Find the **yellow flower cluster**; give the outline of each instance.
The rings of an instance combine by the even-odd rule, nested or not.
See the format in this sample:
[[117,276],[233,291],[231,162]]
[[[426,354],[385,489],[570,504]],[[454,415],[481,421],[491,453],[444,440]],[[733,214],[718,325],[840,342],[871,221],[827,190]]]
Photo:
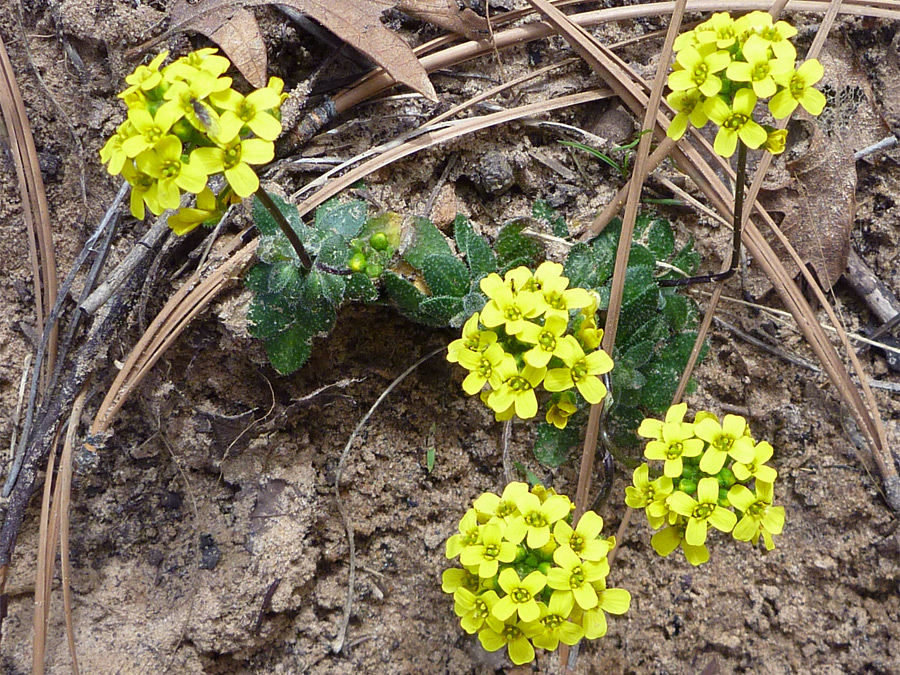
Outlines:
[[463,382],[463,389],[470,395],[481,394],[481,398],[495,413],[497,420],[508,420],[515,415],[524,419],[534,417],[538,409],[536,390],[542,383],[545,390],[557,394],[547,414],[547,422],[564,429],[570,415],[576,410],[573,388],[590,404],[600,403],[608,391],[599,376],[611,371],[613,360],[599,347],[603,334],[596,324],[597,298],[584,288],[568,288],[569,279],[562,275],[563,265],[545,261],[533,273],[524,266],[508,271],[503,278],[494,272],[481,280],[480,287],[489,299],[480,313],[476,312],[464,325],[461,338],[449,343],[447,360],[461,365],[470,372]]
[[[128,107],[127,118],[99,152],[111,175],[122,174],[132,187],[130,207],[135,218],[144,219],[146,206],[155,216],[180,206],[182,191],[197,194],[196,208],[182,209],[169,219],[169,225],[177,234],[184,234],[220,214],[228,204],[253,194],[259,187],[258,177],[251,166],[269,163],[274,157],[274,141],[282,131],[279,109],[284,98],[282,80],[272,77],[266,87],[243,96],[231,87],[232,79],[223,75],[232,64],[214,48],[199,49],[161,68],[169,52],[164,52],[126,77],[127,88],[118,95]],[[223,173],[228,185],[216,196],[208,186],[209,176]]]
[[753,113],[759,99],[769,99],[768,108],[775,119],[787,118],[800,105],[812,115],[819,115],[826,104],[824,95],[812,87],[823,77],[824,69],[817,60],[811,58],[795,69],[796,51],[790,40],[798,31],[785,21],[774,22],[770,13],[755,11],[733,20],[728,12],[717,13],[691,30],[678,36],[674,44],[676,60],[668,81],[671,92],[666,99],[676,113],[667,134],[676,141],[686,132],[688,122],[699,129],[711,120],[720,127],[714,142],[715,152],[728,158],[734,153],[738,138],[753,150],[762,147],[776,155],[784,150],[786,131],[766,128],[754,121]]
[[[773,506],[776,470],[766,464],[773,455],[773,447],[767,441],[755,442],[744,417],[729,414],[720,422],[712,412],[698,411],[693,422],[684,422],[687,406],[683,403],[669,407],[664,421],[644,419],[637,434],[649,439],[643,455],[649,460],[664,461],[663,474],[651,482],[649,464],[642,464],[633,473],[633,486],[626,487],[626,503],[633,508],[643,508],[653,529],[667,526],[652,537],[651,544],[660,555],[666,556],[681,545],[688,561],[695,566],[710,559],[705,543],[709,526],[733,535],[735,539],[757,543],[761,535],[768,551],[774,548],[772,536],[782,533],[785,517],[784,508]],[[747,487],[752,480],[754,491]],[[735,509],[741,516],[739,521]]]
[[574,506],[568,497],[537,485],[529,490],[526,483],[516,482],[507,485],[501,496],[488,492],[477,498],[460,522],[459,531],[445,542],[447,559],[459,558],[463,568],[449,568],[442,573],[442,590],[454,596],[455,612],[461,619],[461,626],[469,635],[477,632],[482,646],[490,652],[507,647],[510,658],[517,666],[535,659],[534,647],[555,651],[561,642],[572,646],[584,638],[595,639],[607,634],[606,613],[623,614],[629,609],[631,597],[627,590],[606,587],[606,578],[609,573],[607,555],[615,544],[615,538],[601,539],[603,519],[591,510],[584,513],[574,530],[571,523]]

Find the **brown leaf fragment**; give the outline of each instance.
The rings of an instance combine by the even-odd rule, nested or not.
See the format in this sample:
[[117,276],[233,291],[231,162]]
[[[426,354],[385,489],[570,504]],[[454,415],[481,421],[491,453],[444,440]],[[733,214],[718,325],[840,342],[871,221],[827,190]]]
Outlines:
[[240,7],[235,7],[227,10],[224,15],[207,14],[198,18],[191,27],[217,44],[251,85],[257,88],[265,87],[267,79],[267,55],[265,43],[255,16],[249,11]]
[[462,35],[471,40],[479,41],[487,38],[489,34],[489,27],[486,19],[479,16],[469,8],[461,8],[456,0],[401,0],[397,6],[399,10],[421,20],[431,23],[451,32]]
[[[437,96],[425,70],[408,44],[398,35],[386,27],[380,20],[382,12],[396,3],[386,0],[280,0],[276,3],[272,0],[174,0],[169,12],[172,22],[167,35],[177,32],[196,30],[215,40],[220,27],[227,22],[235,9],[274,4],[287,5],[315,19],[342,40],[382,67],[398,82],[406,85],[433,101],[437,101]],[[196,26],[202,21],[203,31]],[[237,26],[238,35],[242,28]]]
[[[814,123],[802,125],[809,130],[808,146],[797,158],[786,163],[786,179],[779,185],[761,191],[759,200],[770,214],[782,214],[780,228],[804,261],[811,265],[824,289],[830,288],[845,270],[850,248],[850,234],[854,221],[856,207],[855,196],[857,177],[852,148],[848,147],[835,136],[828,136]],[[751,267],[747,279],[747,289],[756,298],[771,290],[771,283]],[[778,241],[771,237],[772,248],[792,276],[800,271]],[[800,126],[794,123],[792,133],[797,134]]]

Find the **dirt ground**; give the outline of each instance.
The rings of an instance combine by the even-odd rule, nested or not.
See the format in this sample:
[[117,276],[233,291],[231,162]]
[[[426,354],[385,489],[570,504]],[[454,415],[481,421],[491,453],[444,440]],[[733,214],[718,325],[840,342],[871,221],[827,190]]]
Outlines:
[[[442,593],[443,546],[470,501],[485,490],[501,491],[500,424],[460,390],[461,373],[440,356],[428,360],[394,391],[366,425],[347,458],[340,493],[356,532],[357,586],[344,654],[332,654],[348,583],[348,547],[332,490],[337,463],[350,433],[381,392],[415,360],[452,339],[453,334],[416,327],[388,308],[348,307],[330,339],[316,343],[310,362],[296,375],[280,378],[246,330],[247,295],[237,284],[185,332],[123,409],[93,471],[76,478],[71,516],[75,638],[82,674],[531,673],[531,666],[512,668],[502,652],[487,654],[459,628],[450,597]],[[573,673],[717,673],[899,673],[900,665],[900,547],[896,518],[884,501],[873,460],[853,442],[848,417],[824,376],[792,365],[718,327],[712,334],[710,355],[697,372],[690,407],[746,414],[757,437],[771,440],[780,477],[777,499],[788,512],[785,531],[770,554],[717,538],[709,564],[694,569],[679,553],[661,560],[649,546],[650,530],[640,517],[631,528],[608,581],[634,596],[628,615],[610,618],[609,634],[581,649]],[[111,202],[120,184],[101,167],[96,153],[124,115],[115,95],[135,63],[124,52],[149,37],[163,16],[161,0],[9,0],[0,6],[0,29],[26,102],[46,184],[60,269],[65,272]],[[529,213],[534,198],[548,199],[573,224],[591,219],[621,184],[617,174],[580,156],[578,167],[551,132],[517,125],[424,153],[369,179],[372,196],[391,210],[421,214],[434,192],[433,220],[445,227],[459,210],[487,235],[506,219]],[[0,445],[8,448],[20,377],[34,320],[31,268],[8,138],[0,128]],[[852,244],[889,288],[900,294],[900,152],[894,148],[860,163]],[[33,505],[16,548],[0,650],[0,674],[30,673],[37,508]],[[897,23],[844,18],[836,29],[872,82],[877,106],[891,123],[899,84],[888,67]],[[347,157],[410,126],[426,105],[403,100],[359,107],[338,121],[353,123],[313,147],[321,155]],[[272,9],[256,10],[269,41],[270,70],[293,87],[305,81],[329,52]],[[445,99],[456,103],[502,75],[493,57],[432,78]],[[720,266],[730,235],[682,209],[670,212],[682,241],[693,234],[709,269]],[[721,316],[748,331],[762,330],[784,350],[812,359],[797,333],[737,304],[725,303]],[[559,491],[575,495],[577,461],[557,470],[541,469],[530,457],[533,424],[513,428],[512,453]],[[605,104],[556,115],[554,119],[594,129],[613,143],[628,139],[634,130]],[[136,314],[120,331],[88,402],[85,426],[142,327]],[[203,243],[199,232],[164,260],[144,314],[151,318],[178,285],[186,251]],[[48,644],[47,673],[71,673],[57,578]],[[502,55],[506,78],[566,49],[556,39]],[[835,288],[835,302],[851,330],[869,326],[869,312],[841,281]],[[628,472],[620,467],[603,514],[610,535],[622,519]],[[890,439],[900,439],[900,398],[881,389],[877,394]],[[126,255],[147,226],[126,218],[112,254],[112,264]],[[654,19],[594,31],[608,41],[665,26]],[[872,379],[900,384],[881,354],[868,351],[861,356]],[[586,68],[572,67],[546,89],[574,91],[592,81]],[[622,53],[651,77],[657,40]],[[288,195],[315,176],[290,172],[278,185]],[[164,43],[175,54],[205,43],[179,36]],[[533,672],[557,672],[557,658],[540,655]],[[404,21],[407,38],[420,40],[434,30]],[[806,14],[797,19],[807,45],[817,21]],[[534,157],[565,164],[568,179]],[[451,155],[460,158],[442,184],[439,179]],[[503,190],[483,178],[499,170]],[[425,467],[429,447],[436,451],[433,472]],[[740,297],[735,281],[726,294]]]

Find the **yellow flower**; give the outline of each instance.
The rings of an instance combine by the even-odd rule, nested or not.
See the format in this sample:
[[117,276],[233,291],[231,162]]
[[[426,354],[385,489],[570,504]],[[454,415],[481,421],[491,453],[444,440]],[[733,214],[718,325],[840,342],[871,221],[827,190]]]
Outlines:
[[584,628],[567,619],[571,614],[574,603],[569,595],[554,593],[549,600],[549,605],[539,602],[540,612],[539,624],[542,632],[536,635],[532,639],[535,646],[551,651],[556,650],[561,642],[568,645],[575,645],[584,635]]
[[486,524],[481,530],[480,543],[464,546],[460,552],[460,563],[468,568],[477,568],[479,578],[489,578],[495,576],[500,562],[509,563],[515,559],[517,550],[516,545],[504,539],[500,524],[495,521]]
[[662,440],[650,440],[645,449],[644,455],[647,459],[660,460],[665,460],[664,475],[673,478],[682,476],[683,466],[682,457],[695,457],[700,455],[704,448],[704,441],[694,436],[693,425],[689,423],[665,423],[662,428]]
[[655,529],[661,527],[665,522],[669,513],[666,499],[673,491],[672,479],[666,476],[662,476],[652,481],[649,480],[649,466],[645,463],[637,467],[633,473],[633,486],[626,487],[626,504],[630,507],[635,509],[644,508],[651,528]]
[[725,416],[721,425],[714,419],[707,418],[694,424],[694,432],[697,437],[707,441],[708,445],[699,464],[699,468],[706,473],[713,475],[718,473],[721,469],[729,455],[738,462],[745,463],[753,462],[755,455],[754,444],[750,438],[745,435],[746,421],[743,417],[729,414]]
[[544,327],[531,322],[526,322],[518,335],[518,339],[525,343],[534,345],[534,347],[525,353],[523,357],[526,363],[536,368],[544,368],[553,356],[562,356],[563,353],[567,353],[566,347],[561,345],[562,339],[567,327],[567,320],[554,314],[546,317]]
[[447,361],[454,363],[458,362],[459,354],[464,350],[470,351],[476,353],[482,353],[491,345],[495,343],[497,339],[497,334],[492,331],[483,330],[479,329],[479,313],[475,312],[466,322],[463,327],[462,333],[462,337],[451,342],[448,347]]
[[500,586],[506,594],[492,607],[492,615],[503,622],[512,616],[517,614],[520,620],[524,622],[537,621],[540,617],[540,610],[537,604],[536,598],[547,585],[547,577],[539,571],[533,571],[521,580],[514,568],[506,568],[500,572],[498,581]]
[[753,477],[758,481],[762,481],[773,484],[777,477],[777,472],[774,468],[764,465],[773,455],[773,448],[768,442],[762,441],[755,446],[753,458],[749,461],[745,462],[735,462],[732,469],[736,477],[739,481],[746,481]]
[[458,355],[460,365],[470,371],[464,380],[462,386],[465,392],[470,395],[474,395],[480,392],[487,382],[495,390],[502,386],[504,373],[501,368],[505,358],[512,359],[514,364],[514,358],[506,353],[500,345],[494,342],[482,352],[467,350],[461,351]]
[[111,137],[100,151],[100,155],[102,163],[108,163],[107,170],[111,175],[117,175],[122,173],[122,169],[128,157],[122,146],[123,142],[136,133],[131,123],[127,120],[119,125],[115,134]]
[[168,55],[169,51],[164,51],[158,55],[146,66],[141,65],[136,68],[134,72],[126,77],[126,83],[132,85],[118,95],[121,99],[129,95],[139,90],[146,91],[153,89],[162,82],[162,75],[159,71],[159,67]]
[[796,49],[788,39],[797,34],[797,29],[784,21],[779,21],[773,24],[772,16],[767,12],[755,11],[740,18],[736,21],[736,29],[748,38],[754,34],[762,38],[768,42],[776,58],[794,61],[796,57]]
[[561,275],[564,267],[557,263],[543,262],[534,273],[534,283],[535,289],[540,291],[543,302],[542,309],[546,317],[556,316],[568,323],[569,310],[588,307],[593,301],[592,297],[586,289],[580,288],[568,288],[569,279]]
[[491,615],[486,621],[486,625],[478,634],[479,640],[486,651],[493,652],[507,646],[510,659],[516,665],[521,665],[533,661],[535,657],[534,649],[529,639],[541,632],[540,624],[536,623],[519,622],[515,615],[502,622]]
[[761,98],[768,98],[777,92],[775,77],[781,77],[793,70],[794,60],[769,58],[769,42],[756,35],[751,35],[745,43],[742,50],[745,61],[735,61],[729,64],[726,71],[726,77],[735,82],[750,82],[754,93]]
[[[645,418],[641,423],[637,432],[641,437],[657,440],[662,440],[663,436],[662,431],[664,422],[651,418]],[[665,424],[678,423],[682,423],[687,410],[687,404],[683,402],[669,407],[666,413],[665,420]]]
[[198,194],[206,187],[208,176],[200,162],[182,162],[182,143],[177,137],[169,135],[160,140],[153,148],[141,153],[136,160],[138,169],[158,180],[158,200],[165,209],[177,209],[180,202],[181,189]]
[[515,502],[520,496],[529,492],[528,484],[521,482],[511,482],[505,487],[501,496],[488,492],[484,493],[476,499],[473,505],[475,509],[482,517],[491,518],[495,517],[505,521],[519,512]]
[[209,175],[219,172],[223,172],[228,183],[239,197],[246,198],[255,192],[259,187],[259,181],[255,171],[248,165],[253,164],[266,164],[274,159],[274,143],[260,139],[241,140],[237,135],[237,129],[231,137],[226,133],[224,121],[222,120],[222,135],[217,139],[218,147],[199,147],[191,154],[191,160],[200,162]]
[[465,547],[477,545],[480,537],[480,532],[476,510],[473,508],[468,510],[460,522],[458,530],[460,532],[449,537],[445,545],[445,552],[446,558],[451,559],[459,555]]
[[159,202],[157,193],[158,183],[154,178],[138,170],[130,160],[123,165],[122,174],[126,181],[132,186],[130,198],[130,210],[133,216],[139,220],[143,220],[145,216],[145,203],[154,215],[161,215],[165,210]]
[[135,134],[122,142],[122,149],[129,158],[137,157],[140,153],[153,147],[164,138],[168,136],[171,128],[178,118],[175,110],[163,106],[158,110],[156,115],[152,115],[146,108],[130,108],[128,115],[128,120],[133,126]]
[[559,343],[568,343],[562,347],[563,353],[561,357],[566,367],[550,369],[546,374],[543,387],[552,392],[563,391],[575,386],[587,402],[593,404],[599,403],[605,396],[607,392],[605,386],[597,376],[609,372],[613,367],[613,361],[603,350],[597,350],[587,355],[574,337],[567,335]]
[[563,429],[567,427],[568,420],[577,410],[574,394],[571,392],[564,392],[556,403],[550,406],[545,417],[547,423],[552,425],[559,429]]
[[467,589],[461,588],[454,595],[454,611],[461,619],[461,627],[469,634],[473,634],[480,630],[491,613],[499,598],[495,591],[489,590],[477,596]]
[[785,88],[773,96],[769,103],[770,112],[777,120],[790,116],[799,104],[809,113],[813,115],[819,115],[824,108],[826,101],[824,95],[812,87],[824,76],[824,69],[820,62],[814,59],[810,59],[802,64],[797,70],[792,70],[775,78],[776,82]]
[[676,114],[668,128],[667,135],[674,140],[680,140],[686,131],[688,122],[697,128],[702,128],[708,121],[708,117],[705,111],[704,103],[706,99],[697,87],[688,90],[674,91],[667,95],[667,102],[675,110]]
[[255,91],[244,97],[233,89],[227,89],[221,92],[212,94],[210,98],[211,102],[225,111],[222,116],[223,125],[228,124],[237,124],[239,129],[246,125],[258,137],[264,140],[274,141],[282,131],[281,122],[268,111],[276,109],[281,105],[281,100],[280,92],[266,87]]
[[594,562],[598,562],[606,557],[610,549],[609,541],[599,538],[604,524],[602,518],[593,511],[587,511],[581,516],[575,530],[564,520],[558,520],[553,529],[553,537],[560,546],[566,546],[582,559]]
[[667,504],[672,511],[687,518],[687,524],[685,532],[685,541],[692,546],[702,546],[706,540],[708,524],[726,533],[732,531],[736,523],[736,516],[732,511],[718,504],[719,494],[719,484],[715,478],[708,477],[700,480],[697,489],[697,501],[682,491],[673,492],[667,499]]
[[704,96],[711,97],[719,93],[722,87],[722,81],[715,73],[725,70],[731,60],[730,54],[723,50],[716,50],[715,43],[706,45],[700,45],[699,48],[687,47],[680,51],[676,58],[676,63],[682,68],[671,73],[668,79],[668,85],[672,91],[684,91],[695,88],[699,89]]
[[205,71],[199,71],[188,81],[176,81],[167,90],[164,95],[166,102],[162,107],[172,109],[172,113],[178,119],[185,117],[194,129],[211,136],[218,136],[218,113],[205,101],[210,94],[214,92],[217,81],[213,75]]
[[679,515],[677,520],[651,537],[651,545],[659,556],[666,557],[681,545],[684,551],[685,556],[689,563],[695,566],[705,563],[709,560],[709,551],[705,545],[691,545],[685,539],[687,520]]
[[607,632],[607,623],[605,612],[617,615],[625,614],[630,609],[631,595],[627,590],[614,588],[608,589],[604,578],[593,583],[598,599],[597,606],[589,610],[583,612],[580,620],[583,627],[585,636],[589,639],[596,639],[604,636]]
[[553,554],[553,559],[557,566],[550,569],[547,578],[547,585],[555,591],[554,595],[560,592],[563,596],[571,595],[578,606],[584,610],[590,610],[598,605],[598,596],[591,582],[605,578],[609,572],[609,564],[604,560],[598,562],[584,561],[569,548],[560,546]]
[[763,145],[767,139],[767,135],[764,129],[751,118],[758,98],[751,89],[740,89],[735,93],[733,106],[729,107],[721,98],[717,97],[710,98],[705,105],[705,110],[710,119],[720,126],[714,142],[714,149],[716,153],[724,157],[730,157],[735,153],[738,137],[745,143],[748,148],[756,149]]
[[698,25],[695,29],[697,42],[701,45],[713,43],[719,49],[725,49],[734,44],[738,37],[738,33],[736,31],[735,22],[727,12],[720,12],[715,14],[708,20]]
[[755,486],[756,490],[756,496],[743,485],[735,485],[729,490],[728,501],[739,510],[743,512],[743,516],[734,528],[733,533],[733,538],[744,541],[751,541],[755,546],[761,534],[763,536],[767,550],[771,550],[775,547],[771,536],[781,534],[785,519],[784,507],[772,507],[773,495],[773,487],[772,483],[757,479]]
[[780,154],[784,151],[786,146],[787,130],[764,127],[767,132],[767,139],[763,146],[764,149],[773,154]]
[[218,208],[215,195],[207,186],[197,195],[195,208],[185,207],[168,218],[168,224],[175,234],[181,236],[193,231],[202,223],[213,218],[217,215]]
[[523,330],[528,319],[533,318],[539,315],[539,295],[533,292],[525,291],[514,292],[496,273],[491,273],[480,281],[480,288],[490,299],[482,311],[481,320],[486,327],[491,328],[502,325],[508,335],[516,335]]
[[501,384],[492,391],[488,398],[489,406],[496,412],[506,411],[513,405],[517,416],[523,419],[528,419],[535,416],[537,412],[537,400],[534,390],[540,383],[546,372],[546,368],[536,368],[526,363],[520,371],[513,356],[506,353],[496,370]]
[[525,539],[528,547],[535,550],[540,549],[551,541],[551,526],[568,516],[570,512],[571,503],[567,498],[560,495],[552,495],[542,502],[538,496],[532,493],[527,493],[518,495],[516,502],[519,514],[510,519],[505,533],[506,539],[516,544]]

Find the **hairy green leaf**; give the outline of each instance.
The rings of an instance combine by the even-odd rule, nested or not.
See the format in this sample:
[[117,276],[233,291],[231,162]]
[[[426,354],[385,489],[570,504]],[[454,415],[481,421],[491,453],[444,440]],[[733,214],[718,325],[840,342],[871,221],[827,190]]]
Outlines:
[[521,234],[522,230],[526,228],[526,222],[520,221],[513,221],[503,226],[499,232],[495,244],[499,270],[504,273],[510,269],[523,265],[534,268],[544,257],[543,248],[537,243]]
[[554,236],[564,238],[569,236],[568,228],[564,217],[562,216],[544,200],[538,200],[533,203],[532,214],[533,218],[543,222],[549,226]]
[[468,219],[464,215],[458,214],[454,222],[454,235],[457,246],[460,252],[464,257],[471,271],[471,278],[474,283],[491,273],[497,271],[497,261],[496,256],[486,240],[475,233]]
[[569,425],[564,429],[560,429],[543,421],[538,427],[537,436],[533,450],[535,458],[544,466],[555,467],[561,466],[568,458],[572,449],[579,443],[579,429],[573,425]]
[[402,257],[415,268],[422,270],[425,258],[431,255],[443,255],[452,256],[453,253],[443,233],[427,218],[415,216],[409,219],[408,225],[412,233],[410,242],[402,252]]
[[315,215],[315,229],[326,234],[336,233],[342,235],[348,239],[357,235],[366,221],[367,213],[367,203],[360,200],[342,201],[337,197],[326,202],[317,208]]
[[422,267],[423,274],[426,282],[433,295],[438,296],[444,296],[463,297],[468,293],[471,283],[468,269],[464,263],[452,255],[437,254],[425,257]]
[[306,332],[304,326],[297,324],[265,341],[264,346],[272,366],[283,375],[291,374],[300,368],[308,359],[311,353],[311,335]]

